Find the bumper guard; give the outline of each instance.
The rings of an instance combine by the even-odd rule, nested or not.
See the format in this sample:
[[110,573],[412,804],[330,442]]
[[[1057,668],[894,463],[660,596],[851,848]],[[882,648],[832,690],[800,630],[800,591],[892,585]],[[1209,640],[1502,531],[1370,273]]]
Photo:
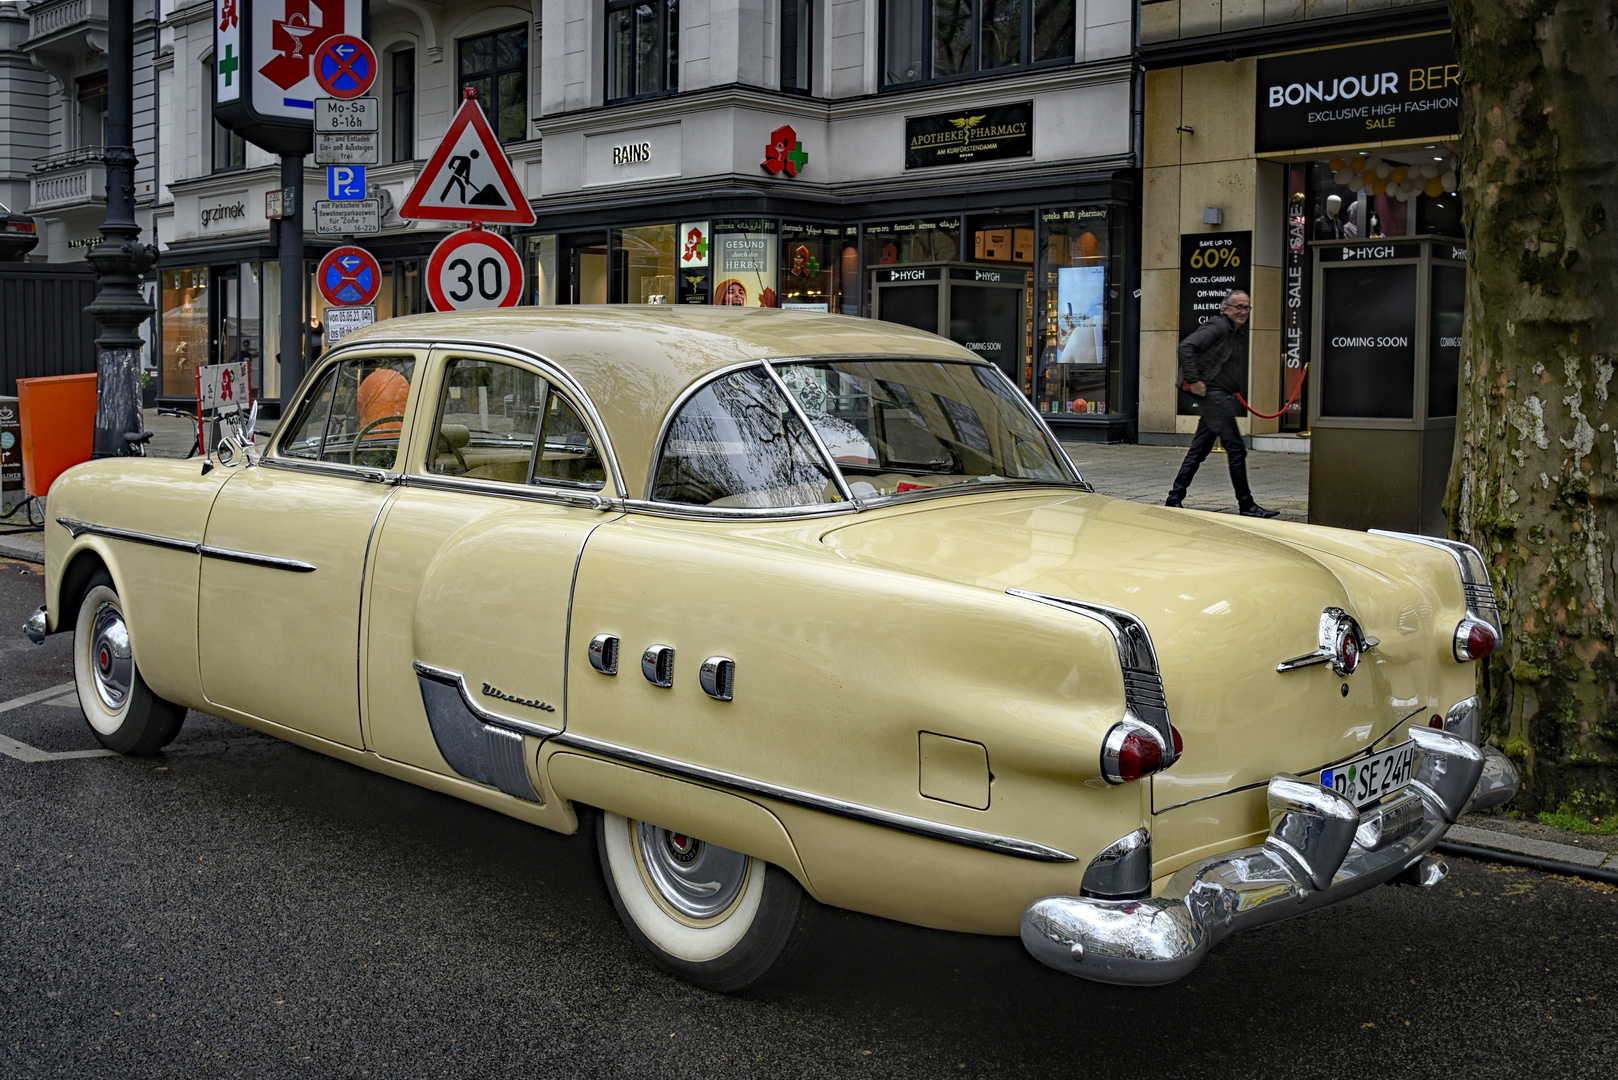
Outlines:
[[1271,780],[1267,794],[1272,829],[1263,844],[1205,858],[1177,871],[1159,896],[1125,900],[1051,895],[1028,906],[1021,919],[1021,938],[1029,953],[1049,967],[1098,982],[1123,985],[1164,985],[1195,970],[1210,948],[1228,935],[1324,907],[1384,883],[1432,886],[1446,876],[1447,866],[1430,852],[1461,814],[1502,804],[1517,793],[1517,770],[1501,752],[1436,728],[1412,727],[1407,734],[1416,743],[1412,778],[1406,790],[1363,813],[1332,789],[1284,774]]

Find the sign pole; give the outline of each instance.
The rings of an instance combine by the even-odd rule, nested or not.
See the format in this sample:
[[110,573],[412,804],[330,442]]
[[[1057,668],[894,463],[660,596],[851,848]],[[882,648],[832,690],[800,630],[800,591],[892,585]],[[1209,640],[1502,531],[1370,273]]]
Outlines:
[[283,409],[290,406],[294,393],[304,374],[306,351],[304,336],[303,294],[305,290],[303,267],[303,206],[303,154],[282,154],[280,183],[293,201],[293,212],[281,218],[278,232],[281,299],[280,399]]

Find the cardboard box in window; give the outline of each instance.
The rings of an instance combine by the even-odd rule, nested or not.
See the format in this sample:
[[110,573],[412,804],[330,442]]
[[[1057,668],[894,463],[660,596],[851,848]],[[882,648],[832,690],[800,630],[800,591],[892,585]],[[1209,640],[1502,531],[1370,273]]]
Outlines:
[[1014,229],[1013,233],[1012,258],[1013,262],[1032,264],[1035,260],[1035,231],[1031,229]]
[[1012,230],[979,230],[975,235],[974,245],[976,257],[986,261],[1010,261],[1012,254]]
[[1047,267],[1052,269],[1069,266],[1070,254],[1070,238],[1064,235],[1056,234],[1048,237]]

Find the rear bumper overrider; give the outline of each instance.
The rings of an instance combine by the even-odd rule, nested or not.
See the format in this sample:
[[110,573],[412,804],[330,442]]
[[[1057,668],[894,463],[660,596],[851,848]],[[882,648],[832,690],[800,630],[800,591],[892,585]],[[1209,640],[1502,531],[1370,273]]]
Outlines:
[[1211,947],[1229,935],[1329,905],[1384,883],[1431,886],[1448,872],[1441,858],[1428,854],[1462,813],[1503,804],[1518,792],[1517,770],[1501,752],[1436,728],[1412,727],[1408,735],[1416,744],[1409,788],[1362,812],[1332,789],[1288,775],[1275,776],[1268,788],[1271,833],[1260,845],[1211,856],[1180,869],[1158,896],[1124,900],[1054,895],[1032,903],[1022,915],[1021,938],[1029,953],[1049,967],[1095,981],[1124,985],[1160,985],[1178,980],[1193,971]]

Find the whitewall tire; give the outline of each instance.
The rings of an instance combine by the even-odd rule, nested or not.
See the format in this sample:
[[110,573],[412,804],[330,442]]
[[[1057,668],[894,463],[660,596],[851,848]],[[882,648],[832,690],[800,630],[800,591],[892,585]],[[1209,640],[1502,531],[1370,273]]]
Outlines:
[[796,947],[807,937],[817,905],[788,873],[762,860],[611,812],[597,815],[597,844],[603,875],[618,914],[631,935],[660,967],[697,985],[716,991],[735,991],[755,983],[796,952]]
[[145,756],[155,754],[176,736],[184,719],[185,708],[158,697],[148,687],[135,664],[128,625],[116,589],[104,570],[93,576],[81,601],[74,631],[74,677],[81,708],[97,740],[107,748],[126,755]]

